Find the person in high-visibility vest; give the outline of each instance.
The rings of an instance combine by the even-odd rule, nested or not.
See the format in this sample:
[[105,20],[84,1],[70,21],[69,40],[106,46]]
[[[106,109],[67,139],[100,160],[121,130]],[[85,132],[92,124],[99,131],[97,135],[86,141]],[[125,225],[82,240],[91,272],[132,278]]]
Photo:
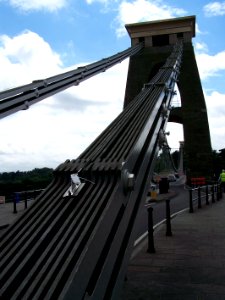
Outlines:
[[220,181],[223,192],[225,193],[225,170],[222,170],[221,174],[220,175],[219,181]]

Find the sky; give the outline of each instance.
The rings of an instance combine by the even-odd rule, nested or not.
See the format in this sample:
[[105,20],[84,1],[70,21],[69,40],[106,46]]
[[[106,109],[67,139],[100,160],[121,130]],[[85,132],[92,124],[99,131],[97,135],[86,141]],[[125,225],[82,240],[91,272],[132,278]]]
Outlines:
[[[196,37],[192,39],[206,102],[212,143],[212,149],[217,150],[225,147],[225,37],[224,33],[225,23],[225,1],[185,0],[179,1],[163,0],[25,0],[0,0],[0,91],[32,82],[34,80],[43,79],[99,60],[124,50],[130,47],[130,38],[124,26],[125,24],[196,15]],[[0,120],[0,173],[20,170],[25,171],[44,167],[55,168],[67,159],[76,159],[88,146],[122,110],[126,83],[129,58],[106,72],[44,100],[30,107],[29,110],[21,111]],[[177,124],[169,123],[167,129],[171,133],[168,137],[169,146],[173,149],[179,148],[179,141],[183,140],[182,126]]]

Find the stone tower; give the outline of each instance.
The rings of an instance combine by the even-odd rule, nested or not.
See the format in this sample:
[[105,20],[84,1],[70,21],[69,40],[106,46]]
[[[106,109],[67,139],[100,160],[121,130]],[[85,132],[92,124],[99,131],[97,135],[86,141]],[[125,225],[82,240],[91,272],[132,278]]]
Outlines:
[[181,107],[173,110],[171,112],[169,121],[176,122],[183,124],[184,138],[184,156],[188,180],[191,177],[205,176],[209,180],[212,174],[212,153],[207,111],[203,92],[192,43],[192,38],[195,37],[195,16],[189,16],[187,17],[179,18],[133,24],[129,24],[125,26],[131,38],[131,45],[135,45],[140,42],[144,42],[145,47],[142,52],[130,58],[124,104],[124,108],[140,92],[144,84],[148,82],[158,71],[172,51],[173,46],[179,39],[183,39],[184,44],[182,64],[178,82],[177,83],[181,98]]

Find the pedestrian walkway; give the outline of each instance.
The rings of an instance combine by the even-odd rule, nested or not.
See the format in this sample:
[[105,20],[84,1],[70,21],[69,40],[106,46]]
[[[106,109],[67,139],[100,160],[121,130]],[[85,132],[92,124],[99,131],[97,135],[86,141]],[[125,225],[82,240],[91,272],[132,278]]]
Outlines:
[[124,300],[186,300],[225,300],[225,198],[223,195],[223,199],[207,206],[205,205],[200,209],[196,209],[192,214],[187,211],[180,214],[171,220],[172,233],[172,237],[166,236],[166,225],[162,225],[158,230],[154,232],[154,242],[156,253],[147,253],[147,240],[144,247],[130,263],[127,274],[127,279],[124,284],[121,298]]
[[[16,208],[17,213],[14,213],[14,206],[13,202],[8,203],[0,204],[0,236],[3,234],[8,226],[16,221],[25,211],[25,203],[22,201],[17,203]],[[27,207],[28,207],[32,204],[34,200],[29,200],[27,203]]]

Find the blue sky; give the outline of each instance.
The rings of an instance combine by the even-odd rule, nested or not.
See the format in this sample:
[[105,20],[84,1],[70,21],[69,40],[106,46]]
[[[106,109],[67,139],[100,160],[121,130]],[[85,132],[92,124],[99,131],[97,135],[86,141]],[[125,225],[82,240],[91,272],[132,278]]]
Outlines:
[[[218,150],[225,147],[225,85],[224,81],[225,69],[225,40],[224,36],[225,20],[225,1],[184,0],[180,1],[140,0],[31,0],[0,0],[0,90],[6,89],[28,83],[36,79],[42,79],[75,68],[80,65],[88,64],[126,49],[130,46],[130,39],[125,29],[125,24],[169,18],[196,15],[197,24],[196,29],[196,36],[193,40],[198,65],[207,106],[212,144],[212,148]],[[94,77],[76,87],[71,88],[53,97],[47,99],[33,106],[27,111],[22,111],[4,119],[0,120],[0,172],[32,169],[36,167],[57,167],[63,160],[76,158],[94,139],[122,110],[127,75],[128,59],[105,73]],[[182,127],[174,124],[169,124],[168,129],[171,133],[168,139],[171,148],[177,148],[182,137]]]

